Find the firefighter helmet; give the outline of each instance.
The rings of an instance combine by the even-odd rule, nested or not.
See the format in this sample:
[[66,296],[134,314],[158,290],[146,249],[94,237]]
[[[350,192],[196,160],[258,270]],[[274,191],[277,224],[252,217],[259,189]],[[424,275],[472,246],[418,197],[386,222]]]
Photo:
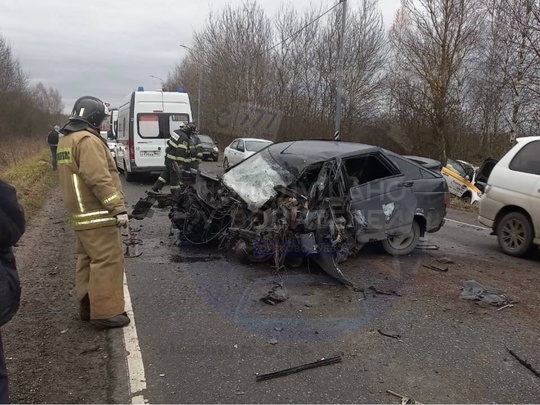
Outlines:
[[69,118],[69,122],[80,121],[86,123],[95,128],[99,128],[106,117],[110,115],[108,107],[98,98],[91,96],[85,96],[80,98],[75,102],[71,116]]
[[189,135],[190,135],[196,132],[197,128],[194,122],[189,122],[185,127],[184,131]]

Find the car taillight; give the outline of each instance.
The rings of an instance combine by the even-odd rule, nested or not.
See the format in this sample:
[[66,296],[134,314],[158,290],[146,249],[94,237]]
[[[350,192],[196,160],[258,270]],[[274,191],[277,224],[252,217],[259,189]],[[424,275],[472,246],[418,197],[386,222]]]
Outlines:
[[134,160],[135,158],[134,144],[133,140],[129,140],[128,143],[128,147],[130,160]]
[[444,197],[444,204],[447,206],[451,205],[450,204],[450,194],[449,192],[445,192]]

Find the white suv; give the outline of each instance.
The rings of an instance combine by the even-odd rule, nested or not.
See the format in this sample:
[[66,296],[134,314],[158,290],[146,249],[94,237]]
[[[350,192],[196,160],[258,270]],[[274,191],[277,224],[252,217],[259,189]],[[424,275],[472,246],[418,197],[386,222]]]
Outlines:
[[540,245],[540,136],[517,138],[518,143],[496,164],[489,176],[488,183],[479,204],[479,222],[493,229],[493,234],[497,235],[500,247],[506,253],[513,256],[523,256],[533,249],[536,245]]

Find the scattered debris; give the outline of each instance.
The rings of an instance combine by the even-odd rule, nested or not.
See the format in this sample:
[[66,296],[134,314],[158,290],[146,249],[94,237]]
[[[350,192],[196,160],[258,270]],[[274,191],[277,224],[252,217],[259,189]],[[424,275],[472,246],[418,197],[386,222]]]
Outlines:
[[378,329],[377,331],[382,335],[388,337],[394,338],[397,339],[401,338],[401,335],[394,331],[388,330]]
[[463,283],[462,292],[460,296],[461,299],[470,300],[481,301],[487,303],[491,305],[500,306],[508,304],[508,298],[504,296],[502,291],[498,289],[490,287],[484,286],[476,281],[474,280],[469,280],[464,282]]
[[511,308],[515,306],[512,304],[508,304],[506,305],[505,305],[497,309],[498,311],[502,310],[506,308]]
[[509,353],[515,358],[524,366],[528,369],[539,378],[540,378],[540,372],[535,369],[531,364],[521,358],[514,352],[511,349],[507,348],[506,348]]
[[238,391],[234,393],[237,395],[244,395],[247,393],[242,391]]
[[452,260],[446,257],[442,257],[437,259],[437,262],[444,264],[453,264],[456,263]]
[[383,295],[391,295],[400,296],[402,295],[394,290],[390,290],[382,291],[384,290],[379,290],[373,286],[370,286],[368,289],[376,294]]
[[265,296],[261,298],[261,301],[267,304],[271,305],[275,305],[284,301],[289,298],[287,292],[282,284],[275,283],[275,284],[272,288]]
[[274,331],[275,330],[279,332],[283,331],[283,328],[281,327],[274,327]]
[[434,264],[423,264],[423,267],[425,267],[432,270],[440,272],[446,272],[450,269],[449,268],[448,266],[441,267]]
[[341,354],[333,357],[327,358],[322,358],[314,362],[282,370],[275,372],[259,375],[258,373],[256,376],[256,381],[258,382],[275,378],[286,376],[291,374],[300,372],[305,370],[328,365],[339,363],[343,360],[342,359]]
[[274,338],[270,339],[267,343],[268,343],[272,345],[276,345],[278,342],[278,340]]
[[98,345],[84,350],[80,352],[81,355],[93,352],[100,351],[101,349],[102,348]]
[[416,249],[421,250],[437,250],[440,248],[428,239],[421,237],[418,242]]
[[238,344],[235,344],[233,347],[236,349],[239,347]]
[[159,374],[160,377],[165,377],[165,374]]
[[413,398],[402,395],[395,392],[391,390],[387,390],[387,394],[388,393],[399,398],[401,398],[401,403],[402,405],[411,404],[419,404],[421,405],[423,403],[415,401]]

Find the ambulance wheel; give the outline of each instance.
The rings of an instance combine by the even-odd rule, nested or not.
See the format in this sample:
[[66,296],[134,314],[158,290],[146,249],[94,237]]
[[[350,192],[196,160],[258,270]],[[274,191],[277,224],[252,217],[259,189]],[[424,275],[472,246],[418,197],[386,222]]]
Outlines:
[[[124,172],[125,178],[127,182],[134,182],[135,180],[135,174],[132,172],[130,172],[126,169]],[[127,167],[125,163],[124,162],[124,167]]]

